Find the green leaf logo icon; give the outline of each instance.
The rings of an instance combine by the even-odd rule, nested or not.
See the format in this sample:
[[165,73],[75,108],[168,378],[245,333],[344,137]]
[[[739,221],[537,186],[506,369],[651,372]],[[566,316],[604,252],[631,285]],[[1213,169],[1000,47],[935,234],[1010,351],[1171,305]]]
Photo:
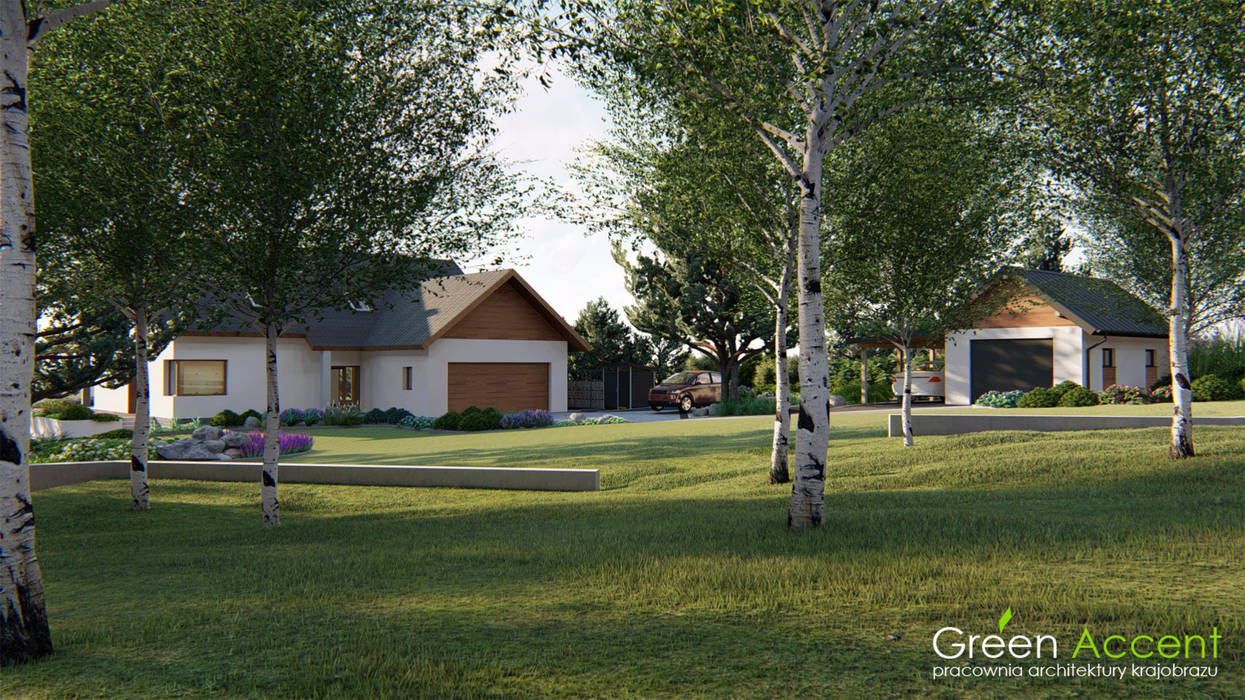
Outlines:
[[1001,634],[1013,615],[1009,606],[1000,617],[998,623],[998,629]]

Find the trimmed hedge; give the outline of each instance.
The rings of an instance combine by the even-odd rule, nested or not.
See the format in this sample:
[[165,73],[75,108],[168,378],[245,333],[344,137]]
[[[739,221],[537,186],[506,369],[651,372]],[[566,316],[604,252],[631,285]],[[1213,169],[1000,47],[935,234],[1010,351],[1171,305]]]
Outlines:
[[1082,386],[1078,386],[1066,392],[1059,400],[1058,406],[1063,407],[1077,407],[1098,405],[1100,402],[1096,393]]

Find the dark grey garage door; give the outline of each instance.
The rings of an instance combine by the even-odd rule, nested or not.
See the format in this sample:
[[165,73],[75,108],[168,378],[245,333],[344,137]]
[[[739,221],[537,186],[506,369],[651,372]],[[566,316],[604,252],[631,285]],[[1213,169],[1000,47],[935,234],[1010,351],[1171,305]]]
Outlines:
[[982,394],[990,390],[1004,391],[1019,390],[1051,386],[1053,381],[1053,341],[1049,339],[1031,340],[971,340],[971,397],[974,402]]

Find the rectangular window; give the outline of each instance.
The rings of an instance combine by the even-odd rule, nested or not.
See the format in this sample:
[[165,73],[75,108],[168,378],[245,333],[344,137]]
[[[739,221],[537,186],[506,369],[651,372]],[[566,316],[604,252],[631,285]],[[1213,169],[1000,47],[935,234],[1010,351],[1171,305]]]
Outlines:
[[1155,350],[1151,349],[1145,350],[1146,367],[1155,367]]
[[403,369],[403,390],[412,390],[413,384],[412,367],[406,365]]
[[1102,367],[1107,368],[1114,367],[1114,352],[1112,348],[1104,348],[1102,351]]
[[227,394],[226,373],[226,360],[166,360],[165,365],[165,396],[202,396],[223,395]]

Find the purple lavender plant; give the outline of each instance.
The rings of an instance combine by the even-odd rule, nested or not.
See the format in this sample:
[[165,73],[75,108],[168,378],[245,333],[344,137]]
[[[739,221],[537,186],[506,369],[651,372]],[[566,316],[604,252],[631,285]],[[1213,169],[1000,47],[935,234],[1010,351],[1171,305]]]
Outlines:
[[553,421],[552,415],[548,411],[542,410],[526,410],[505,415],[501,418],[500,427],[504,429],[509,429],[539,427],[552,425]]
[[[286,433],[282,431],[278,431],[279,454],[288,454],[307,451],[313,446],[314,440],[311,435],[304,433]],[[262,456],[264,448],[264,434],[260,431],[252,431],[247,433],[248,442],[239,448],[242,456],[247,457],[257,457]]]

